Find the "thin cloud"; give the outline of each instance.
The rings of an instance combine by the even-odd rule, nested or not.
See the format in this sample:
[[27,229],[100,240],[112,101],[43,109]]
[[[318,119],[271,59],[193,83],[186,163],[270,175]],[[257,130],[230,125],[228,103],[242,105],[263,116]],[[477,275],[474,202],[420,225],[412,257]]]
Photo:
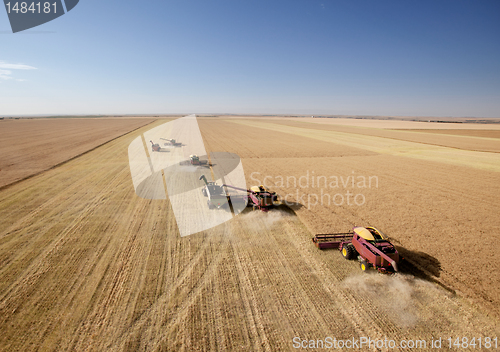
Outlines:
[[12,79],[12,77],[10,76],[12,72],[10,70],[6,70],[0,69],[0,79],[7,80]]
[[37,69],[34,67],[22,64],[10,64],[3,61],[0,61],[0,69],[19,69],[24,70]]
[[[36,68],[28,65],[20,64],[13,64],[7,63],[3,61],[0,61],[0,79],[3,80],[10,80],[15,78],[11,76],[13,75],[11,70],[29,70],[38,69]],[[23,79],[15,79],[18,81],[26,81]]]

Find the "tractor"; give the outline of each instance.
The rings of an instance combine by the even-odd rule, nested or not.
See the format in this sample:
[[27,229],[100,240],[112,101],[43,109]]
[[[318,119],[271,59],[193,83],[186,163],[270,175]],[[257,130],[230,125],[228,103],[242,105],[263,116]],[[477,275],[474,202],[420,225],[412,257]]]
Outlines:
[[354,227],[352,232],[347,233],[325,234],[318,234],[311,239],[319,249],[334,248],[338,248],[345,259],[349,260],[357,258],[362,271],[366,271],[372,267],[383,273],[398,272],[398,263],[403,259],[399,254],[395,247],[382,232],[373,227]]
[[228,195],[225,190],[223,186],[218,185],[214,182],[208,182],[205,176],[203,175],[198,179],[204,181],[205,185],[202,189],[202,194],[206,197],[208,197],[207,202],[208,208],[210,209],[223,207],[226,204],[228,204]]

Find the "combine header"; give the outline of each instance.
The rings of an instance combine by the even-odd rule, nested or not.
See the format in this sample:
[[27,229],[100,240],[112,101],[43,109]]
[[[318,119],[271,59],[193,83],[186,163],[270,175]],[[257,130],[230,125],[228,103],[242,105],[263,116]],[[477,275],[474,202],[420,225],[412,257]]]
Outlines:
[[344,258],[349,260],[357,257],[362,271],[365,271],[372,267],[383,273],[390,272],[398,272],[398,264],[401,259],[396,249],[382,232],[372,227],[354,227],[352,233],[322,234],[318,234],[311,239],[319,249],[334,248],[338,248],[341,252]]

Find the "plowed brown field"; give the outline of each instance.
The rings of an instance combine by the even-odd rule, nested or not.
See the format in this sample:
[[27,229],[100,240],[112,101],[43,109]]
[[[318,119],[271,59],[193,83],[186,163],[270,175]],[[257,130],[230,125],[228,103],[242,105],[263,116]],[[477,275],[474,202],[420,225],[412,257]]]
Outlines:
[[53,166],[77,156],[108,141],[154,121],[150,118],[60,118],[52,119],[32,119],[6,120],[0,121],[1,136],[0,141],[0,187],[25,178],[48,169]]
[[[127,148],[134,137],[166,121],[159,121],[116,139],[70,161],[0,191],[0,351],[54,350],[253,351],[294,350],[293,339],[360,339],[425,339],[429,350],[432,339],[463,338],[498,337],[499,269],[496,257],[499,228],[498,215],[499,174],[477,166],[451,164],[380,152],[381,145],[352,145],[366,136],[353,133],[341,140],[310,129],[277,131],[273,126],[250,120],[239,121],[207,118],[199,120],[207,151],[236,152],[242,159],[249,186],[269,175],[268,184],[293,204],[268,213],[248,211],[213,229],[180,239],[168,200],[142,200],[135,195],[129,170]],[[314,232],[349,230],[353,225],[372,225],[385,231],[409,260],[401,274],[386,277],[377,273],[362,275],[355,262],[345,261],[337,251],[319,251],[309,240]],[[371,187],[322,187],[331,195],[348,191],[365,196],[363,205],[312,204],[307,198],[322,191],[310,182],[313,172],[315,176],[377,176],[379,182]],[[298,180],[309,172],[308,186],[279,185],[279,176],[293,176]],[[317,133],[318,139],[300,134]]]

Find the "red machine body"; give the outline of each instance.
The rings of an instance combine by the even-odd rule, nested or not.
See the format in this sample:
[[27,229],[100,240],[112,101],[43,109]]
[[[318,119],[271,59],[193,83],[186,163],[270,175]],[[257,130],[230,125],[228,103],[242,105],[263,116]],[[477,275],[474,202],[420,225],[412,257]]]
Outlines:
[[372,267],[381,272],[393,272],[398,271],[398,264],[401,259],[398,252],[394,246],[382,232],[372,227],[354,227],[352,232],[348,233],[326,234],[317,234],[312,240],[318,248],[322,249],[331,248],[338,248],[346,259],[353,259],[357,256],[361,269],[365,271]]

